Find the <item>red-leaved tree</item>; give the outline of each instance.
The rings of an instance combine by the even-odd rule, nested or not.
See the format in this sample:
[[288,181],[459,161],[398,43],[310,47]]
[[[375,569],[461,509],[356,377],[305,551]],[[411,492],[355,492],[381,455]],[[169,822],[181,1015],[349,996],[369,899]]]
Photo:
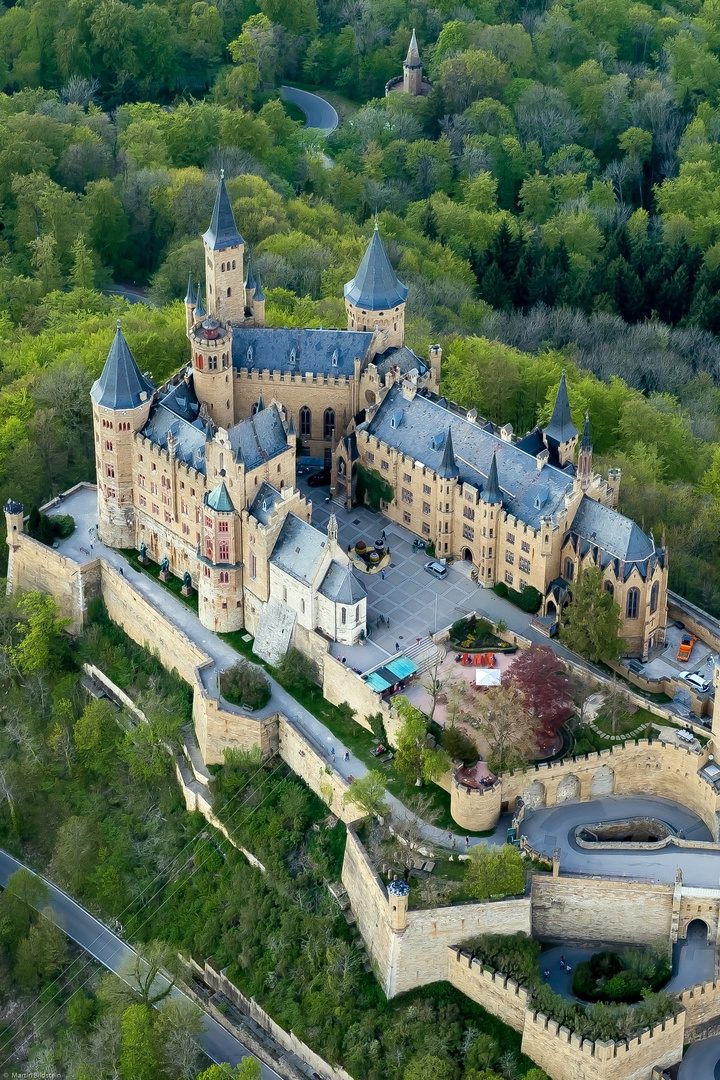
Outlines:
[[573,706],[571,681],[553,650],[548,646],[534,645],[520,654],[511,666],[502,676],[502,685],[507,686],[515,685],[521,690],[528,707],[537,719],[537,735],[541,743],[552,738],[571,714]]

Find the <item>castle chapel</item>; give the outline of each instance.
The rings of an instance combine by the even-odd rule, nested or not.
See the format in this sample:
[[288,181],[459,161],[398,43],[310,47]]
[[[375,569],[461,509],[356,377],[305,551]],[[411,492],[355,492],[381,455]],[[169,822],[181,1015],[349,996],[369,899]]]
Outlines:
[[319,460],[332,470],[332,493],[352,506],[359,470],[378,473],[394,494],[382,507],[387,516],[434,544],[438,555],[471,561],[483,586],[501,581],[520,591],[532,584],[543,594],[543,615],[552,616],[564,605],[583,566],[600,566],[606,587],[620,604],[630,651],[644,656],[665,638],[668,553],[616,510],[620,473],[612,471],[607,481],[593,473],[589,422],[578,445],[563,375],[551,423],[517,441],[509,426],[499,429],[439,396],[441,349],[433,345],[425,362],[403,343],[407,288],[397,279],[376,226],[355,277],[345,285],[346,330],[265,328],[265,296],[235,221],[225,182],[221,177],[209,228],[204,235],[205,291],[189,282],[185,305],[190,361],[160,389],[141,373],[119,326],[101,375],[91,389],[98,488],[98,536],[108,546],[143,550],[197,589],[201,623],[221,633],[244,627],[256,638],[256,649],[274,659],[294,641],[296,629],[317,630],[329,639],[352,645],[365,635],[367,593],[337,542],[337,524],[331,516],[327,534],[311,525],[311,507],[295,486],[297,454]]

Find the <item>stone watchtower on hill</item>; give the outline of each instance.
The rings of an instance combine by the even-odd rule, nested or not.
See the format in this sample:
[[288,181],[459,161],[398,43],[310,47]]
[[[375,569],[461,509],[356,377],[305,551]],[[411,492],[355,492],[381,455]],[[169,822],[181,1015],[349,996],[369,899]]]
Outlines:
[[348,331],[385,331],[387,338],[382,351],[388,348],[399,348],[404,343],[404,325],[405,305],[408,291],[406,286],[398,279],[385,250],[376,221],[371,240],[355,276],[344,288],[345,303],[348,319]]
[[403,75],[390,80],[386,85],[386,97],[390,92],[402,91],[414,96],[427,96],[432,89],[432,84],[428,79],[423,77],[423,68],[416,37],[415,29],[413,29],[411,39],[406,58],[403,64]]
[[124,337],[118,320],[116,334],[100,377],[91,388],[98,492],[98,538],[109,546],[120,548],[134,547],[136,538],[133,498],[133,438],[147,423],[155,387],[141,372]]

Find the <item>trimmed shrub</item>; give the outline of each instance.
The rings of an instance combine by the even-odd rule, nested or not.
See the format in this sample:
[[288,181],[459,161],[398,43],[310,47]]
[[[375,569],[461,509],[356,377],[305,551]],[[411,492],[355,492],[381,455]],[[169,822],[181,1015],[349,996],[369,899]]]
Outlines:
[[241,659],[236,665],[220,675],[220,688],[222,696],[229,702],[241,706],[252,709],[262,708],[269,701],[271,694],[270,684],[261,671]]

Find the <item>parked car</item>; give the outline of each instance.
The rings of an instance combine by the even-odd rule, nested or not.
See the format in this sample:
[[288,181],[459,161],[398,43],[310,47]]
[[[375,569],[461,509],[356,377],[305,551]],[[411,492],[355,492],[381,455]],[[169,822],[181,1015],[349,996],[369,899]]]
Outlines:
[[683,634],[677,655],[677,660],[684,662],[688,661],[695,643],[697,642],[697,637],[688,633]]
[[706,692],[710,689],[711,684],[699,674],[695,672],[683,672],[678,675],[678,678],[701,692]]
[[448,572],[448,567],[437,561],[432,560],[424,564],[425,571],[438,578],[442,578],[446,576]]
[[694,736],[689,732],[685,730],[680,730],[676,732],[676,738],[689,745],[695,742]]
[[310,476],[308,480],[308,485],[311,487],[329,486],[331,477],[331,471],[327,468],[323,468],[322,470]]

